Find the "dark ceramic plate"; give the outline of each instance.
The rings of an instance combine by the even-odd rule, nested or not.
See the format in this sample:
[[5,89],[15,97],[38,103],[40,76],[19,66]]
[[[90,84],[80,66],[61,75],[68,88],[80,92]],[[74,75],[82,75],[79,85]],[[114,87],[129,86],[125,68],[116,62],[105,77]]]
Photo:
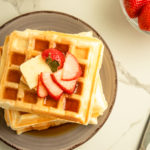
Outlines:
[[47,130],[38,132],[38,131],[26,133],[19,136],[13,131],[8,128],[7,127],[3,118],[3,110],[0,111],[0,139],[9,145],[17,149],[44,150],[50,149],[53,150],[63,150],[72,149],[82,144],[92,137],[96,132],[100,129],[107,119],[112,109],[115,100],[117,85],[117,76],[115,67],[113,59],[110,51],[104,40],[102,38],[93,28],[84,22],[77,18],[64,13],[49,11],[42,11],[38,12],[34,12],[22,15],[18,17],[11,20],[0,27],[0,45],[3,45],[5,37],[14,30],[23,30],[28,28],[33,29],[48,30],[52,30],[69,33],[77,33],[85,31],[93,31],[95,37],[99,38],[103,41],[105,45],[105,49],[102,68],[101,71],[101,78],[103,86],[104,93],[106,98],[108,102],[108,108],[105,112],[103,116],[98,118],[98,125],[90,125],[86,126],[78,125],[66,125],[52,129]]

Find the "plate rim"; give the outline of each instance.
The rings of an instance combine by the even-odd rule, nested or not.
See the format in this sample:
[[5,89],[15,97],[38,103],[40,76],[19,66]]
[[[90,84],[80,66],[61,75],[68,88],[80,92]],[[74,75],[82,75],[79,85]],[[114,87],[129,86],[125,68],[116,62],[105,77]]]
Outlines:
[[[113,96],[113,101],[110,107],[110,109],[108,113],[104,122],[99,126],[97,128],[90,136],[81,142],[78,142],[80,143],[74,145],[67,149],[65,150],[71,150],[78,147],[86,142],[94,136],[98,131],[105,123],[109,117],[115,103],[116,99],[117,92],[118,86],[117,70],[116,68],[114,59],[109,47],[108,46],[107,44],[100,34],[90,25],[81,19],[78,19],[80,18],[74,16],[67,13],[56,11],[42,10],[44,11],[34,11],[22,14],[18,16],[14,17],[11,19],[7,21],[3,24],[0,27],[0,31],[8,25],[14,21],[21,18],[25,16],[29,16],[31,15],[43,13],[52,14],[52,13],[55,14],[61,15],[65,16],[70,17],[70,18],[80,22],[91,29],[97,36],[104,44],[106,48],[107,48],[109,53],[111,57],[110,58],[112,61],[112,65],[114,69],[115,75],[115,91],[114,89],[115,94]],[[7,145],[17,150],[22,150],[24,149],[17,148],[16,145],[14,145],[5,140],[1,137],[0,136],[0,141],[1,141]]]

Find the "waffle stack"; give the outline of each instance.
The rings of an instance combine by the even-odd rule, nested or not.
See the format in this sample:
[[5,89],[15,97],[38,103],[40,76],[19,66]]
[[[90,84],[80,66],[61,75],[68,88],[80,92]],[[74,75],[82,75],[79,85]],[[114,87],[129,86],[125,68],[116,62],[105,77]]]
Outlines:
[[[17,131],[18,134],[27,131],[35,129],[40,130],[45,129],[49,127],[59,125],[68,122],[80,123],[81,124],[86,125],[89,123],[96,124],[98,116],[103,113],[107,106],[103,93],[102,88],[99,77],[99,70],[101,66],[103,54],[103,45],[101,41],[96,38],[78,35],[67,34],[50,31],[24,30],[26,31],[15,31],[10,34],[6,39],[3,48],[3,53],[1,59],[0,82],[0,107],[5,108],[5,119],[8,126]],[[58,102],[50,98],[46,99],[38,97],[36,93],[36,89],[30,89],[20,71],[20,65],[31,58],[41,54],[42,51],[49,48],[55,48],[65,53],[69,51],[71,53],[77,58],[83,72],[82,76],[77,81],[78,86],[73,95],[63,94]]]

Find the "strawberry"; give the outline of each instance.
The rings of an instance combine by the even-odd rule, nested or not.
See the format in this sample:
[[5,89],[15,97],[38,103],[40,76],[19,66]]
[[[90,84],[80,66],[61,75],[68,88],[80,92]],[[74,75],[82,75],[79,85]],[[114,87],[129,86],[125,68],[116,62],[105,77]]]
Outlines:
[[67,81],[74,80],[81,76],[82,72],[81,68],[77,60],[72,54],[68,52],[66,55],[66,57],[63,68],[62,75],[62,80]]
[[54,72],[58,70],[56,69],[61,69],[63,66],[65,59],[65,58],[64,54],[60,51],[56,49],[54,49],[50,48],[52,49],[47,49],[42,52],[42,58],[45,59],[46,62],[50,67],[53,73]]
[[142,7],[149,1],[150,1],[150,0],[124,0],[124,5],[127,12],[130,18],[134,18],[138,16]]
[[50,73],[41,73],[41,77],[43,85],[44,85],[48,92],[49,96],[50,96],[56,100],[58,100],[61,96],[63,94],[63,90],[52,80]]
[[37,91],[37,95],[42,98],[43,98],[49,95],[48,94],[48,93],[46,89],[43,85],[41,79],[41,75],[42,74],[38,75],[38,82]]
[[52,74],[51,75],[52,78],[54,82],[58,85],[59,85],[60,88],[66,92],[66,93],[71,94],[74,92],[76,84],[76,80],[66,81],[61,80],[62,70],[63,69],[59,70],[56,72]]
[[144,5],[142,9],[140,15],[139,13],[138,20],[139,26],[142,30],[149,31],[150,31],[150,2],[149,2],[145,5]]

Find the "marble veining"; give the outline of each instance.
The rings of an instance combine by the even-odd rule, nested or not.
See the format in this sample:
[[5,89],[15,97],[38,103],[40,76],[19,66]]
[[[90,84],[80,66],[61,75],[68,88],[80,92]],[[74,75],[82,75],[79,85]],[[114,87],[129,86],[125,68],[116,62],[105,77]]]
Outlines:
[[138,88],[142,88],[144,90],[149,94],[150,94],[150,84],[144,84],[139,81],[134,75],[127,71],[127,69],[122,65],[120,61],[115,61],[116,67],[117,67],[117,71],[122,74],[125,78],[126,79],[124,79],[119,76],[119,79],[118,80],[123,83],[125,84],[132,85]]
[[39,8],[39,0],[3,0],[3,1],[11,4],[14,8],[18,14],[19,15],[23,14],[25,12],[23,10],[24,6],[29,5],[30,6],[30,10],[28,11],[33,11]]
[[16,10],[18,14],[21,14],[21,12],[20,8],[24,1],[25,0],[4,0],[2,1],[7,2],[11,4]]

